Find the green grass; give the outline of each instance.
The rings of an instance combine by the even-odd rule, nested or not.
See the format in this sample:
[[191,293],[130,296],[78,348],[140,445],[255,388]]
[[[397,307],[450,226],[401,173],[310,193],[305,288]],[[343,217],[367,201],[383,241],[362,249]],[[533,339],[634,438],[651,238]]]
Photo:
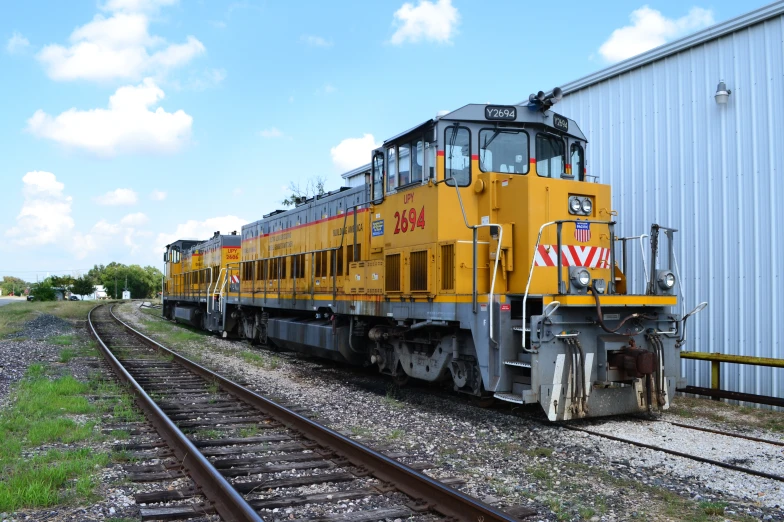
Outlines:
[[255,426],[246,426],[248,427],[243,427],[238,430],[237,433],[240,438],[244,438],[253,437],[259,434],[259,429]]
[[70,334],[65,335],[61,335],[50,337],[46,340],[51,344],[62,346],[71,346],[74,342],[74,335]]
[[109,458],[107,454],[84,448],[64,450],[50,449],[26,458],[21,454],[45,444],[82,442],[99,437],[92,422],[78,423],[72,416],[96,414],[96,407],[88,402],[84,395],[91,392],[90,384],[79,381],[70,376],[48,379],[43,365],[35,364],[29,368],[25,378],[17,384],[13,393],[13,400],[7,408],[0,413],[0,506],[0,512],[12,511],[25,507],[44,507],[75,499],[89,499],[96,484],[93,475],[96,467],[105,465]]
[[63,363],[67,363],[71,361],[76,355],[76,351],[72,349],[65,349],[61,350],[60,355],[59,362]]
[[253,351],[242,351],[240,354],[243,359],[250,364],[264,369],[271,370],[277,369],[280,365],[280,358],[276,356],[272,356]]
[[542,457],[549,458],[552,454],[554,450],[550,448],[541,447],[526,450],[526,454],[533,457]]
[[25,322],[32,320],[39,313],[45,313],[69,320],[82,320],[86,319],[88,312],[98,304],[94,301],[73,301],[34,302],[21,301],[0,307],[0,339],[21,330]]
[[703,511],[707,515],[723,515],[726,507],[727,507],[727,503],[723,502],[700,502],[699,506]]
[[371,434],[371,430],[367,428],[359,426],[354,426],[350,428],[352,435],[357,436],[367,436]]
[[390,441],[395,440],[396,440],[402,437],[405,433],[403,430],[399,429],[394,429],[396,430],[392,430],[387,436],[386,439]]
[[162,340],[162,344],[176,346],[185,343],[202,339],[205,334],[198,331],[182,325],[177,325],[161,319],[143,319],[142,322],[147,332],[155,334]]

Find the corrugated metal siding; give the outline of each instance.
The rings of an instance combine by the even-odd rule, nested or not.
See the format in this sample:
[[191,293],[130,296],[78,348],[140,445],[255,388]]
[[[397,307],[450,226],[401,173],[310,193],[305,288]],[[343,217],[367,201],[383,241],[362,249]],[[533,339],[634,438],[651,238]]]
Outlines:
[[[677,228],[676,249],[688,309],[705,299],[710,306],[687,325],[687,350],[783,358],[784,307],[782,303],[784,258],[781,220],[784,213],[784,98],[784,16],[777,16],[566,94],[556,111],[576,120],[590,141],[587,149],[588,173],[613,186],[613,203],[619,214],[619,233],[627,236],[649,232],[651,222]],[[728,364],[722,366],[722,388],[784,398],[784,370]],[[684,360],[684,374],[692,385],[710,386],[710,363]],[[639,293],[643,284],[639,247],[630,251],[631,276]],[[718,82],[723,78],[732,92],[727,105],[721,107],[713,100]]]

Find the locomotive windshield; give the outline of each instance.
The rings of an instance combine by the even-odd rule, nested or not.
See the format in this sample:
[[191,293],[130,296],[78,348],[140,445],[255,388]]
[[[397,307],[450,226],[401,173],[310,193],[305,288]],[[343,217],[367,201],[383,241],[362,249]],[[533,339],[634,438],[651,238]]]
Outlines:
[[528,172],[529,142],[528,135],[525,131],[484,129],[479,132],[479,167],[484,172],[496,172],[524,174]]
[[537,175],[544,177],[558,177],[565,172],[565,148],[563,139],[549,134],[539,133],[536,137],[536,151]]

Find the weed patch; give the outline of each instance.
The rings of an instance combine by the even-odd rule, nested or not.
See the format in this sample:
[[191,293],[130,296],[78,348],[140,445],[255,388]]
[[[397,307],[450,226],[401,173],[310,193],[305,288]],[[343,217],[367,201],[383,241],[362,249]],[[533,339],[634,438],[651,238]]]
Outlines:
[[48,338],[47,341],[51,344],[62,346],[71,346],[74,342],[74,335],[70,334],[64,335],[59,335]]
[[83,448],[72,450],[49,450],[24,459],[21,452],[47,444],[80,442],[98,437],[92,422],[78,423],[70,417],[77,415],[88,415],[96,412],[96,407],[88,402],[85,395],[91,391],[90,386],[69,376],[49,380],[42,364],[30,365],[25,378],[16,385],[11,405],[0,414],[0,512],[12,511],[24,507],[43,507],[74,499],[85,499],[90,497],[95,486],[94,472],[96,467],[108,463],[108,455]]

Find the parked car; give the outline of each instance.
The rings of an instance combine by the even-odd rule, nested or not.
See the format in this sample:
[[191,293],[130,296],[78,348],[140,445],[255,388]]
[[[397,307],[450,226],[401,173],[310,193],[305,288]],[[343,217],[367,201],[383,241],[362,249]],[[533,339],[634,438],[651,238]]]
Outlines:
[[74,295],[72,295],[69,297],[69,301],[77,301],[81,300],[78,296]]
[[27,297],[27,301],[34,301],[35,297],[34,295],[28,295]]

